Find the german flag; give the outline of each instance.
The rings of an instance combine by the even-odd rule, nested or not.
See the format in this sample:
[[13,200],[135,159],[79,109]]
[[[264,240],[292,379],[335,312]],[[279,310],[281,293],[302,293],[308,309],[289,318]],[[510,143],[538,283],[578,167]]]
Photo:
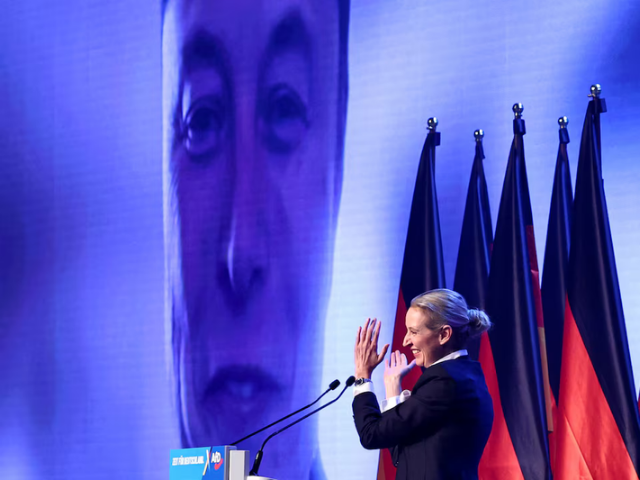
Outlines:
[[[392,344],[392,351],[398,350],[410,357],[410,350],[402,346],[406,331],[405,322],[407,307],[414,297],[429,290],[445,287],[445,279],[438,205],[435,182],[435,149],[440,143],[440,133],[436,131],[437,119],[430,118],[428,124],[429,132],[426,138],[421,155],[411,208],[409,223],[405,246],[399,294]],[[388,450],[382,450],[380,458],[377,480],[393,480],[395,476],[395,468]],[[420,368],[414,368],[403,380],[403,388],[411,390],[421,373]]]
[[560,480],[577,479],[638,479],[640,455],[640,423],[632,374],[629,351],[601,171],[600,114],[606,110],[604,100],[599,98],[599,86],[592,86],[592,100],[588,106],[583,126],[576,182],[564,325],[557,440],[557,458],[555,478]]
[[[490,263],[490,255],[493,239],[492,223],[487,186],[483,167],[484,153],[482,141],[484,134],[483,130],[476,130],[474,134],[476,139],[475,154],[468,188],[454,281],[454,290],[462,295],[470,307],[486,309],[485,303]],[[479,352],[479,341],[469,345],[468,349],[471,357],[477,360]]]
[[[541,295],[544,316],[550,387],[555,401],[559,398],[560,373],[562,354],[562,342],[565,308],[567,272],[568,272],[571,219],[573,204],[573,198],[567,148],[569,137],[567,127],[568,121],[567,117],[561,117],[558,121],[560,125],[559,136],[559,145],[556,163],[546,241]],[[555,464],[555,435],[549,435],[550,454],[552,469]],[[553,406],[554,432],[556,431],[557,407],[554,401]]]
[[[526,171],[523,140],[526,125],[521,117],[522,105],[515,104],[514,135],[504,182],[491,261],[487,295],[487,311],[495,326],[489,333],[489,343],[497,377],[491,378],[490,371],[484,370],[488,385],[495,381],[500,396],[492,395],[497,421],[482,459],[479,471],[481,478],[538,480],[551,478],[548,451],[545,393],[539,334],[542,318],[533,233],[533,224]],[[504,417],[504,426],[498,422]]]
[[[493,237],[491,217],[488,195],[483,165],[484,155],[482,141],[483,133],[480,129],[473,133],[476,137],[475,155],[467,195],[454,283],[454,290],[462,294],[471,307],[486,309],[486,299]],[[479,467],[480,477],[487,479],[502,478],[506,479],[521,478],[520,468],[512,445],[502,409],[493,356],[486,331],[478,343],[470,345],[469,354],[481,363],[489,391],[494,401],[494,422],[491,434]]]

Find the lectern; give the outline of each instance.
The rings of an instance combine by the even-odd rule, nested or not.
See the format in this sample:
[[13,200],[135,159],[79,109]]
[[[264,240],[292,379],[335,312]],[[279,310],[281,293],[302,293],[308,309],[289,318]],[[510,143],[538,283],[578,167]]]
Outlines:
[[169,480],[273,480],[266,477],[249,476],[249,450],[238,450],[233,446],[218,446],[214,447],[207,447],[171,450]]

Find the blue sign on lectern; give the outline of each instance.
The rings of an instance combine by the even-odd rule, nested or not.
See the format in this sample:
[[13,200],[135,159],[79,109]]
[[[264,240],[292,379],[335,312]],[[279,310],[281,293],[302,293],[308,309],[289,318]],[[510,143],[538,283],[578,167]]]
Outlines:
[[224,446],[218,446],[216,447],[208,447],[171,450],[170,467],[170,480],[228,480],[229,475],[228,470],[229,450],[234,447]]

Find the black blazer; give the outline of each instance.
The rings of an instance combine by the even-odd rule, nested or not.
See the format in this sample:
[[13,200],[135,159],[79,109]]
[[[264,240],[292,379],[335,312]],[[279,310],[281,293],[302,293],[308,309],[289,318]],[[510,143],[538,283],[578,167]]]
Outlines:
[[412,391],[411,396],[403,403],[381,414],[375,394],[367,392],[355,396],[353,402],[354,419],[361,443],[367,449],[391,448],[397,471],[396,480],[478,480],[478,466],[492,427],[493,417],[493,406],[480,365],[465,355],[454,360],[448,360],[425,369]]

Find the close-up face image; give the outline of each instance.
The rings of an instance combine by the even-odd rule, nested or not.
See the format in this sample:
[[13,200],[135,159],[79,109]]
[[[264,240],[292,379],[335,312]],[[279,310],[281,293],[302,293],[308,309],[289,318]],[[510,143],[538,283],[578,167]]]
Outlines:
[[[229,443],[306,402],[319,380],[324,322],[330,286],[334,241],[341,187],[346,84],[338,2],[293,1],[267,5],[262,2],[215,2],[170,0],[164,13],[163,54],[167,130],[166,149],[166,234],[172,247],[169,272],[174,368],[182,436],[185,446]],[[314,426],[312,422],[293,432],[287,444],[306,452],[291,469],[298,474],[309,469],[314,453]],[[284,462],[285,448],[269,457],[275,462]]]

